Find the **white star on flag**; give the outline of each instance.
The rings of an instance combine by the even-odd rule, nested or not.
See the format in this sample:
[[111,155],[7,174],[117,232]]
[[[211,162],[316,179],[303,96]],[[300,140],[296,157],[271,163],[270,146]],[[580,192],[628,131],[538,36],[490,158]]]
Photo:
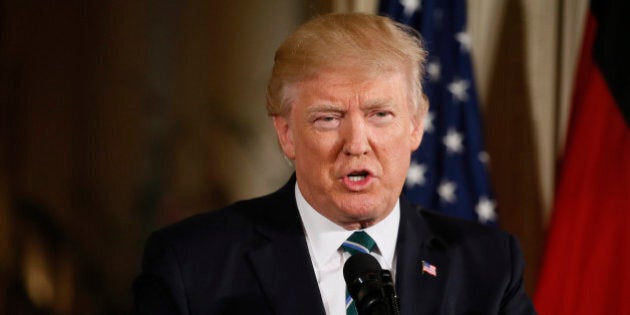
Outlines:
[[486,165],[489,163],[490,159],[490,158],[489,154],[485,151],[480,151],[478,155],[478,157],[479,161]]
[[401,0],[401,4],[404,8],[404,14],[408,17],[409,17],[418,10],[420,9],[421,5],[421,1],[419,0]]
[[412,162],[409,168],[407,176],[406,184],[408,187],[412,187],[416,185],[424,185],[426,181],[425,174],[427,170],[426,166],[422,164],[419,164],[415,162]]
[[448,91],[452,94],[455,99],[456,100],[460,102],[466,102],[468,99],[468,94],[467,90],[470,86],[470,84],[468,80],[458,79],[456,79],[448,85]]
[[446,146],[448,154],[449,153],[461,153],[464,148],[463,147],[463,136],[453,128],[449,128],[446,135],[442,140],[444,145]]
[[455,38],[460,44],[460,49],[461,51],[470,52],[471,42],[472,41],[470,36],[467,32],[463,31],[458,33],[457,33]]
[[424,132],[430,133],[434,131],[434,128],[433,121],[435,117],[435,115],[430,111],[428,111],[423,119],[423,126]]
[[438,189],[438,193],[442,201],[449,203],[454,203],[456,200],[455,189],[456,191],[456,185],[453,181],[443,180],[439,186]]
[[496,220],[495,203],[491,200],[484,196],[482,196],[479,200],[478,204],[476,205],[475,212],[477,213],[479,222],[484,223]]
[[441,65],[439,61],[440,60],[431,60],[427,65],[426,69],[427,73],[429,76],[429,80],[435,82],[440,80],[441,78]]

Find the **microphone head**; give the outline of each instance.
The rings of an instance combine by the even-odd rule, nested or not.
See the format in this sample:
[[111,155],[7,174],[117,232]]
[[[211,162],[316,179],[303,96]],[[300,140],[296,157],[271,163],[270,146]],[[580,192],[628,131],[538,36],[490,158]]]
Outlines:
[[364,295],[368,293],[372,293],[374,289],[379,289],[381,285],[380,274],[381,276],[382,269],[377,260],[371,255],[362,253],[358,253],[351,256],[344,265],[343,273],[347,288],[351,296],[358,302],[363,299]]
[[343,272],[344,278],[346,283],[350,283],[356,279],[359,276],[364,274],[373,272],[378,273],[382,270],[380,265],[376,259],[372,256],[368,254],[362,253],[358,253],[353,255],[348,259],[344,265]]
[[354,300],[359,315],[370,314],[399,314],[398,301],[389,271],[383,270],[377,260],[372,256],[368,254],[359,253],[351,256],[346,262],[343,269],[344,277],[348,291]]

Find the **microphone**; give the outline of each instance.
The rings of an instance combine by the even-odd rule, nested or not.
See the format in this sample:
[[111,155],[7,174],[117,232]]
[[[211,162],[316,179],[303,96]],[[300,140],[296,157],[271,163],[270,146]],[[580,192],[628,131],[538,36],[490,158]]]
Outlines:
[[351,256],[346,262],[343,269],[344,278],[349,292],[354,300],[359,315],[399,315],[399,310],[398,298],[396,294],[391,273],[387,270],[382,270],[377,260],[369,254],[358,253]]

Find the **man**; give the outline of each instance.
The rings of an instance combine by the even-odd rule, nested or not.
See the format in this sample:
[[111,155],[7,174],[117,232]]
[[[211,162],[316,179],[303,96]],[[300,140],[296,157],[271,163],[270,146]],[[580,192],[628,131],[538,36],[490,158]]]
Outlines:
[[383,17],[358,14],[321,16],[307,23],[290,35],[277,51],[268,90],[267,108],[284,154],[295,164],[295,174],[284,187],[268,196],[239,202],[220,210],[199,215],[154,233],[147,242],[142,273],[134,285],[137,313],[142,314],[342,314],[354,311],[351,299],[346,306],[346,289],[342,274],[343,264],[352,254],[345,245],[356,235],[365,235],[375,246],[368,249],[384,269],[391,270],[400,300],[401,314],[535,314],[532,304],[524,292],[522,278],[523,260],[515,238],[495,229],[425,211],[400,197],[412,152],[419,146],[422,136],[422,122],[428,106],[422,93],[421,82],[425,53],[417,36],[407,28]]

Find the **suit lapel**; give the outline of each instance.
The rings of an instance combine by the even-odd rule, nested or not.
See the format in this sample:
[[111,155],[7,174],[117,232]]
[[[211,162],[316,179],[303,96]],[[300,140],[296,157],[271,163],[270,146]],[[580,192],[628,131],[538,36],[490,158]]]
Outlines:
[[265,210],[265,220],[256,227],[263,241],[261,246],[250,252],[249,256],[257,276],[275,314],[316,314],[320,315],[325,313],[315,275],[312,265],[297,208],[293,191],[295,181],[291,180],[286,186],[277,193],[275,197]]
[[[401,307],[401,314],[439,314],[443,310],[444,296],[450,273],[449,266],[449,258],[446,253],[446,242],[434,236],[422,216],[419,209],[401,198],[401,219],[398,238],[397,251],[396,285]],[[435,276],[423,271],[422,260],[437,268]]]

